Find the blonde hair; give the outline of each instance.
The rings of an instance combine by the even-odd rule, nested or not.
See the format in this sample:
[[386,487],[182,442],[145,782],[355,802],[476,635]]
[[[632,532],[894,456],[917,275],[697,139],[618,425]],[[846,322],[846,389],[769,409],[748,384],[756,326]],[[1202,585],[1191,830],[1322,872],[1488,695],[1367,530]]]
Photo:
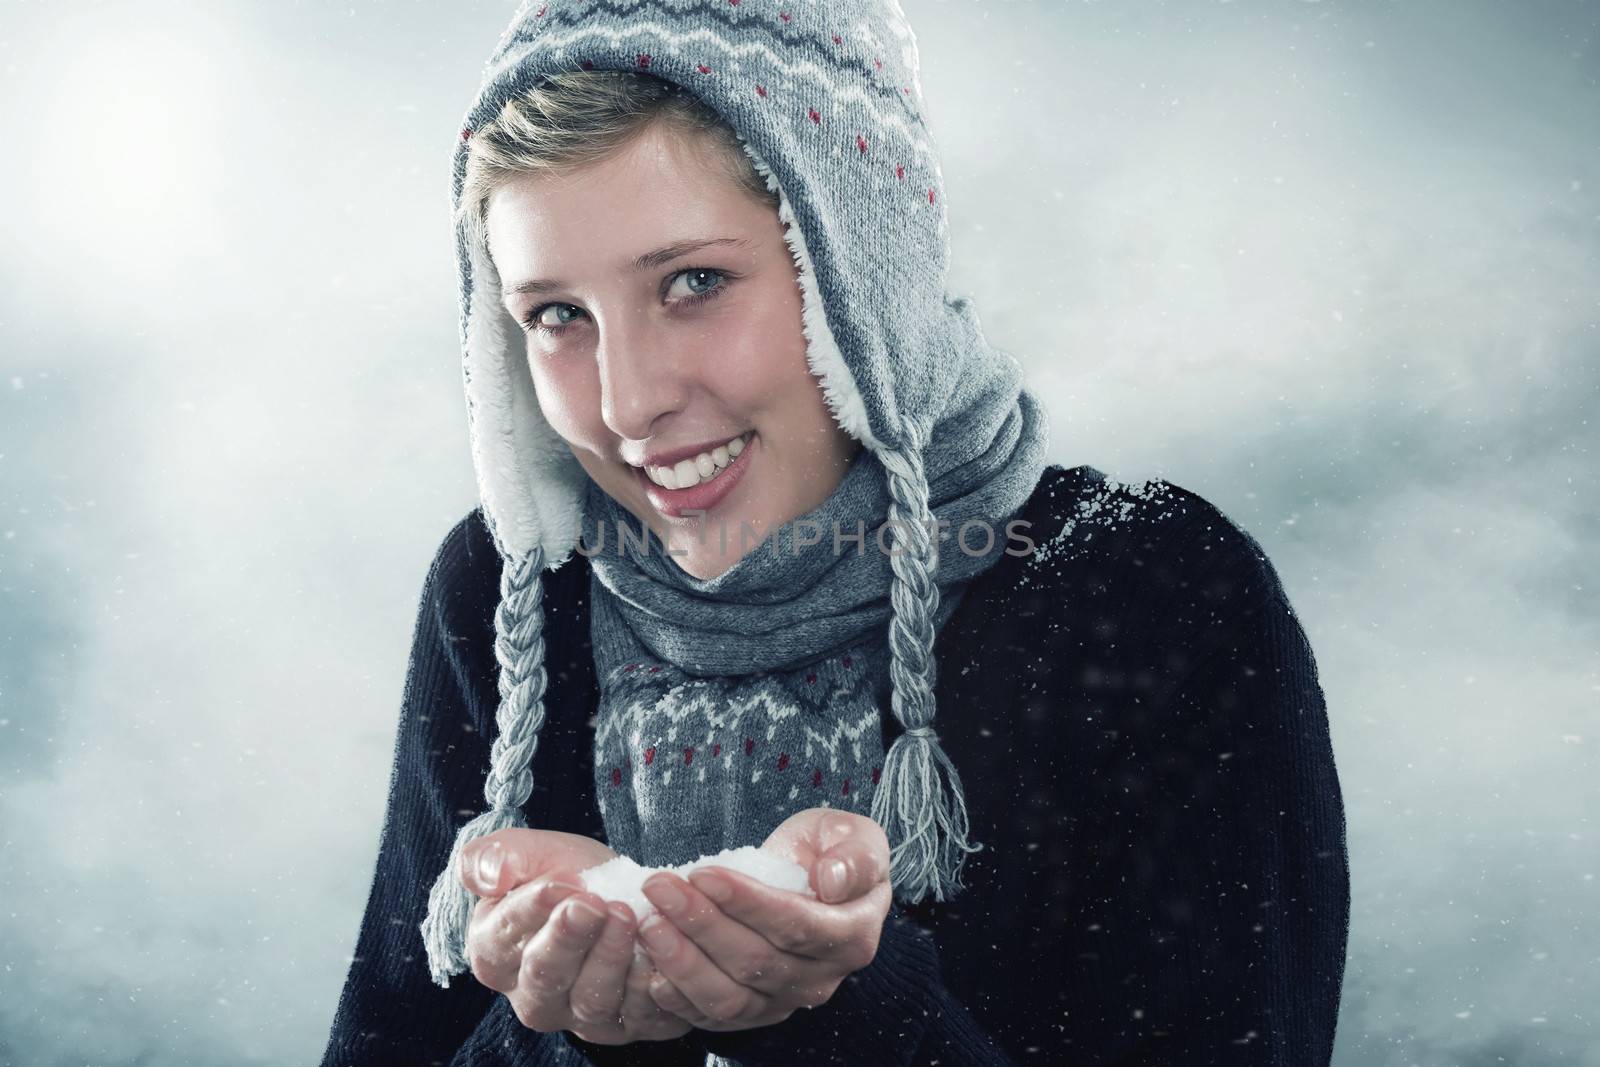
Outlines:
[[689,147],[709,149],[705,157],[722,166],[726,175],[756,199],[778,211],[779,196],[757,172],[734,130],[713,110],[683,87],[647,73],[616,70],[566,71],[542,77],[534,86],[509,99],[493,119],[471,133],[461,195],[454,222],[458,225],[465,219],[476,239],[484,238],[484,217],[489,197],[504,183],[527,173],[560,174],[599,162],[659,124]]

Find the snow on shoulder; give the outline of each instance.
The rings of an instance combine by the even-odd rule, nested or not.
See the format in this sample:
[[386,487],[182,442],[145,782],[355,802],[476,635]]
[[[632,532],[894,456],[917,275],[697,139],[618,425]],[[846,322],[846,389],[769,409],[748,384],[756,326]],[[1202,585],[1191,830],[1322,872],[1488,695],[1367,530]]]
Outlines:
[[[1076,502],[1063,502],[1056,507],[1069,508],[1059,528],[1035,545],[1026,562],[1031,570],[1047,565],[1053,566],[1080,557],[1086,553],[1098,532],[1115,530],[1132,522],[1149,523],[1165,519],[1186,510],[1182,490],[1158,476],[1135,482],[1120,481],[1091,467],[1081,467],[1064,473],[1083,483]],[[1064,476],[1059,484],[1065,485],[1070,480]],[[1028,578],[1025,573],[1021,584],[1027,584]]]

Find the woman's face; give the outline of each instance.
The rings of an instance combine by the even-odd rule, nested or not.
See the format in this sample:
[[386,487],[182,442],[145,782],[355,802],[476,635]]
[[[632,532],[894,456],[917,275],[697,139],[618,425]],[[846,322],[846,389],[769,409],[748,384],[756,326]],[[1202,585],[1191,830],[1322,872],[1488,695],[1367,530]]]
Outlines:
[[[490,251],[505,288],[504,307],[525,329],[527,359],[542,412],[595,483],[655,532],[686,572],[702,580],[722,574],[772,529],[819,506],[834,491],[860,446],[836,424],[807,362],[798,274],[775,210],[753,197],[725,173],[710,153],[654,126],[611,158],[564,176],[525,175],[497,189],[485,210]],[[667,489],[645,475],[661,458],[672,471]],[[608,529],[605,551],[615,551],[616,533]],[[737,457],[724,445],[740,437]]]

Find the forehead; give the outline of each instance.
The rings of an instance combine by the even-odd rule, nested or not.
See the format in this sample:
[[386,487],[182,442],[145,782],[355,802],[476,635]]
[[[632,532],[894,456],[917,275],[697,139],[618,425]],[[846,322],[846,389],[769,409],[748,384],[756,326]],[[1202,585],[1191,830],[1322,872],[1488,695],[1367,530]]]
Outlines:
[[776,215],[748,194],[708,153],[646,134],[604,160],[562,174],[522,174],[499,187],[488,200],[486,218],[491,253],[504,282],[536,277],[563,278],[597,270],[613,271],[641,254],[675,242],[723,236],[759,241],[767,221],[775,228]]

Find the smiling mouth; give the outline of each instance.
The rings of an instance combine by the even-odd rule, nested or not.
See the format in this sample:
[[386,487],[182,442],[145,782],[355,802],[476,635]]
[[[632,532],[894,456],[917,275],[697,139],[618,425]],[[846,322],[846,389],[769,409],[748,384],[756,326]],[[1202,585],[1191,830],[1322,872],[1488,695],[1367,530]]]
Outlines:
[[[752,430],[713,450],[675,465],[674,472],[691,464],[697,480],[692,484],[670,488],[653,479],[645,468],[633,467],[635,477],[657,512],[671,519],[685,519],[695,512],[706,513],[720,506],[737,489],[760,451],[758,435]],[[698,472],[705,467],[711,467],[710,473],[701,479]],[[726,464],[718,463],[725,458]]]
[[657,487],[671,491],[684,490],[714,482],[730,467],[748,444],[754,430],[746,432],[713,449],[670,466],[655,467],[649,466],[642,468],[645,477]]

